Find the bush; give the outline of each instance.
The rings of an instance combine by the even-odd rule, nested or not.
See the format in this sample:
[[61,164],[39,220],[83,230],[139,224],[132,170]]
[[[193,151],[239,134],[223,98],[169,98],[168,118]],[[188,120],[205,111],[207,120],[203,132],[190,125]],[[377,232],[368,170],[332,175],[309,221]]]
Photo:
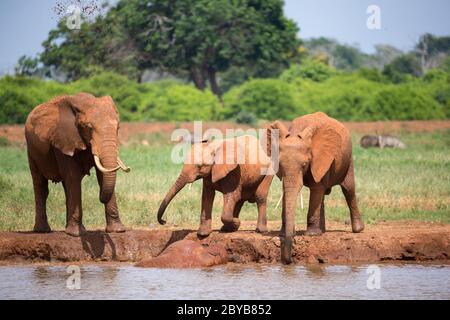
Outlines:
[[105,73],[100,73],[90,78],[84,78],[72,83],[68,85],[71,93],[80,92],[87,92],[97,96],[106,96],[108,95],[112,97],[119,111],[122,121],[126,121],[139,120],[140,116],[138,112],[140,101],[140,94],[137,83],[128,79],[127,77],[110,72],[103,72]]
[[211,120],[217,117],[216,113],[221,107],[218,99],[209,90],[201,91],[190,85],[185,85],[170,81],[163,81],[150,84],[146,84],[144,92],[142,93],[141,102],[139,107],[140,117],[143,120],[178,121],[203,120]]
[[275,79],[255,79],[247,82],[240,86],[231,89],[224,97],[225,110],[223,115],[226,119],[236,117],[242,111],[254,114],[257,118],[266,120],[279,119],[292,119],[296,114],[295,91],[293,86],[283,81]]
[[14,124],[17,123],[24,123],[29,113],[33,108],[54,96],[61,94],[65,92],[65,87],[57,83],[44,81],[37,79],[19,76],[20,77],[14,77],[6,76],[0,80],[0,123]]
[[185,121],[194,119],[209,120],[217,117],[216,112],[221,108],[218,99],[209,91],[201,92],[190,85],[186,85],[173,81],[163,81],[147,84],[139,84],[130,80],[126,77],[110,72],[104,72],[89,78],[84,78],[69,84],[61,84],[56,82],[24,77],[5,77],[0,80],[0,123],[24,123],[30,111],[38,105],[47,101],[56,96],[64,94],[73,94],[79,92],[87,92],[97,96],[109,95],[113,98],[121,116],[121,121],[163,120]]
[[244,124],[253,125],[257,122],[257,118],[253,113],[243,110],[238,113],[235,120],[237,124]]
[[[448,85],[444,85],[441,79],[428,84],[422,79],[412,80],[406,83],[397,85],[381,83],[377,81],[371,81],[361,77],[358,73],[337,75],[322,83],[318,83],[310,81],[303,81],[298,87],[299,93],[298,97],[299,115],[306,110],[310,112],[322,111],[340,120],[366,121],[385,120],[440,119],[445,118],[445,106],[448,102],[448,97],[442,97],[449,90]],[[439,95],[443,99],[442,104],[438,100]]]
[[333,68],[323,63],[317,61],[311,60],[307,60],[301,64],[293,64],[290,68],[286,70],[281,74],[280,79],[287,82],[292,83],[300,79],[309,79],[313,81],[319,82],[323,82],[331,77],[336,74],[336,70]]

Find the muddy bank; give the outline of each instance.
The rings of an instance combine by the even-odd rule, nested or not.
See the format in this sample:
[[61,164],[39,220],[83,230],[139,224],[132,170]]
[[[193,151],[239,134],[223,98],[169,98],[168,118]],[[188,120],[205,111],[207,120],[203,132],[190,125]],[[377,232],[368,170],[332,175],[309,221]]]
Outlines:
[[[135,230],[122,234],[107,234],[101,231],[92,231],[80,238],[73,238],[61,232],[54,232],[50,234],[40,234],[13,232],[0,233],[0,264],[44,262],[93,262],[103,261],[136,262],[146,257],[159,255],[169,244],[182,239],[191,239],[210,244],[217,244],[225,247],[231,261],[238,263],[275,263],[279,262],[280,242],[277,230],[273,227],[271,232],[261,235],[249,230],[243,230],[236,233],[224,233],[214,232],[206,239],[198,240],[195,232],[188,230]],[[396,222],[394,223],[382,223],[375,226],[370,226],[361,234],[351,234],[349,226],[342,224],[333,224],[327,233],[319,237],[305,237],[302,231],[297,232],[293,253],[295,262],[300,263],[372,263],[384,261],[441,261],[450,262],[450,225],[413,222]]]
[[[439,120],[421,121],[417,120],[415,121],[387,121],[365,122],[343,122],[346,127],[353,133],[362,134],[394,134],[402,132],[430,132],[448,130],[450,129],[450,120]],[[136,139],[144,141],[146,135],[155,134],[153,133],[171,134],[175,129],[180,128],[188,129],[189,131],[193,131],[193,122],[183,122],[179,123],[169,122],[133,123],[123,122],[119,132],[119,138],[122,144],[128,144],[131,140]],[[23,125],[0,125],[0,137],[5,137],[12,143],[18,145],[24,145],[25,141]],[[246,129],[251,128],[248,126],[225,121],[223,122],[204,122],[203,131],[212,128],[218,129],[223,132],[227,129],[237,128]],[[287,121],[285,125],[290,125]]]

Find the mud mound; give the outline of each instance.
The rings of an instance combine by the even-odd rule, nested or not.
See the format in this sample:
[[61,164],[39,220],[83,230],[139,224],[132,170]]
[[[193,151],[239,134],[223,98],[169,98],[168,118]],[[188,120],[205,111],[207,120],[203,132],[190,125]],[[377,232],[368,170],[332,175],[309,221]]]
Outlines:
[[[237,263],[249,263],[254,262],[279,263],[280,243],[277,230],[263,235],[245,230],[233,233],[224,233],[214,232],[206,239],[198,240],[195,232],[186,230],[135,230],[120,234],[107,234],[101,231],[90,232],[81,238],[70,237],[62,232],[56,232],[49,234],[19,233],[8,232],[0,234],[0,262],[4,264],[42,262],[70,262],[74,261],[85,262],[105,261],[136,262],[144,258],[158,256],[169,244],[182,239],[190,239],[213,245],[218,244],[225,247],[231,260]],[[392,260],[430,261],[435,260],[450,262],[450,225],[430,223],[409,223],[395,222],[370,226],[361,234],[352,234],[348,225],[333,224],[329,231],[320,237],[305,237],[301,231],[296,234],[293,253],[295,262],[300,263],[373,263]]]

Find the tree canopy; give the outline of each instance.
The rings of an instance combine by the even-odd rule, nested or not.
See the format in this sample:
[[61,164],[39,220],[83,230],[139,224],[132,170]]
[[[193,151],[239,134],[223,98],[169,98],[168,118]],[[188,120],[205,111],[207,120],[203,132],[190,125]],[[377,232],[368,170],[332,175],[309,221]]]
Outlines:
[[179,0],[175,1],[157,0],[122,0],[109,10],[105,17],[100,17],[93,23],[84,23],[79,31],[69,30],[62,21],[56,30],[52,30],[44,44],[45,49],[40,58],[45,65],[66,72],[68,80],[75,80],[91,73],[99,67],[117,72],[138,80],[146,69],[155,68],[189,78],[201,90],[205,89],[208,83],[215,95],[222,96],[216,73],[226,71],[233,66],[251,66],[257,64],[287,65],[289,59],[296,55],[300,42],[297,36],[298,28],[294,22],[283,15],[283,0]]

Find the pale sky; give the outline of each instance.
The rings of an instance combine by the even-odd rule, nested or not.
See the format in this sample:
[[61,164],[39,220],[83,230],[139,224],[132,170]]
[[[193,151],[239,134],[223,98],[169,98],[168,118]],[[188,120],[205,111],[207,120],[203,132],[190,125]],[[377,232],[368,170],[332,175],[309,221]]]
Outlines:
[[[450,35],[450,1],[445,0],[300,0],[286,0],[285,11],[286,15],[296,21],[301,30],[300,37],[305,38],[324,36],[334,38],[342,42],[350,44],[358,44],[361,49],[367,52],[372,52],[375,44],[384,43],[393,45],[403,50],[410,50],[420,35],[427,32],[437,35]],[[47,37],[49,31],[56,26],[58,18],[52,10],[57,3],[67,3],[72,0],[0,0],[0,72],[12,72],[15,64],[21,55],[34,55],[42,50],[41,44]],[[368,16],[366,12],[368,5],[376,5],[380,7],[381,13],[381,30],[370,30],[365,26]]]

